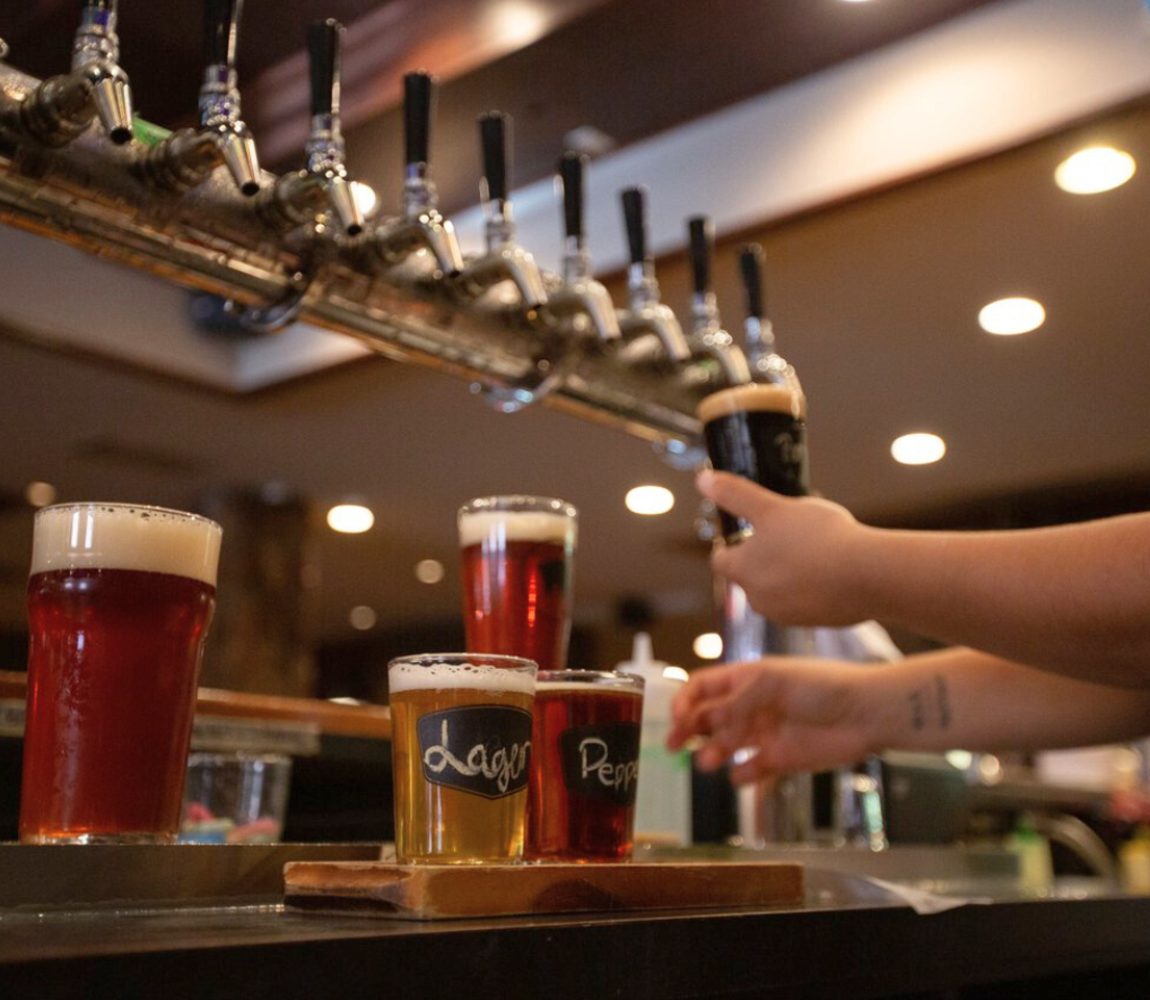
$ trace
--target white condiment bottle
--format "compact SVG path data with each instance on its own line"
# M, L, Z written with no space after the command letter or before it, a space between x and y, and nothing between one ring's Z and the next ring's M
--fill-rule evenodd
M673 752L666 749L666 740L671 724L671 702L687 676L684 670L653 659L650 635L640 632L635 635L632 659L618 664L616 670L641 676L645 681L635 823L635 839L659 845L689 845L691 841L691 756L684 750Z

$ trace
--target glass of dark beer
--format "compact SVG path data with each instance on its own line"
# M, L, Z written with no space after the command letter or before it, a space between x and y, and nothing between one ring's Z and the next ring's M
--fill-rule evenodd
M537 679L527 818L526 858L536 861L577 862L625 861L631 856L637 787L643 690L643 679L624 673L571 670L540 672Z
M392 729L396 855L401 863L464 864L519 861L522 857L536 670L535 662L517 657L466 653L460 654L427 654L396 659L389 664L388 679Z
M458 516L462 563L466 640L470 650L526 657L536 662L541 670L561 669L565 666L571 623L573 563L577 529L577 511L573 505L558 499L527 496L498 496L474 499L461 509Z
M153 507L106 503L84 503L46 507L36 513L28 594L29 632L28 690L20 816L20 840L29 843L162 843L176 840L200 666L206 634L214 611L217 565L222 532L219 524L196 515Z
M697 408L697 416L702 423L709 456L714 469L745 477L776 492L790 496L806 495L809 491L806 437L806 405L804 396L795 384L754 383L727 388L704 398ZM724 539L731 545L752 532L750 522L719 510Z

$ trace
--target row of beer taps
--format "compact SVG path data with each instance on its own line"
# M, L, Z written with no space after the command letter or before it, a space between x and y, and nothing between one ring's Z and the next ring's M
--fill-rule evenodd
M202 184L221 166L264 224L280 234L303 230L324 235L350 259L376 273L400 266L419 253L450 293L480 299L494 286L509 283L517 291L517 307L584 349L610 349L629 363L666 365L704 389L755 381L786 381L794 372L775 354L770 325L763 318L761 251L748 247L739 257L748 303L746 350L723 328L711 282L714 230L705 216L689 219L689 244L694 283L690 326L685 332L674 312L662 302L647 234L647 198L643 187L629 187L620 194L629 252L627 308L617 311L606 288L594 278L584 230L584 156L569 151L559 162L558 177L562 189L564 236L561 276L546 275L516 239L509 189L510 117L497 111L478 119L483 165L481 188L486 248L478 257L464 258L451 222L440 213L429 161L435 82L427 72L409 72L404 79L405 165L401 215L374 223L366 221L346 166L340 118L340 56L343 27L333 19L314 23L309 31L311 118L304 168L271 178L260 169L256 142L243 120L235 65L242 0L205 0L205 71L199 93L199 125L178 130L143 148L134 162L141 178L158 189L179 193ZM110 142L123 147L134 141L132 96L128 78L119 64L116 0L84 0L69 72L41 81L21 104L19 127L40 143L55 147L67 145L97 121Z

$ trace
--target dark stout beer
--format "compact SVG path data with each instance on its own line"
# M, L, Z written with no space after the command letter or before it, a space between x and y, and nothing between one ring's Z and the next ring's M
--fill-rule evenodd
M430 654L393 660L389 667L389 702L391 710L396 854L401 863L474 863L518 860L522 856L536 665L518 658L467 654Z
M637 783L643 682L641 678L608 672L565 671L539 674L535 702L526 855L531 860L574 861L623 861L631 855Z
M804 495L809 492L804 396L797 389L787 385L747 384L723 390L705 398L696 412L703 425L708 453L714 469L745 477L776 492L790 496ZM723 535L730 543L750 533L750 523L720 510Z
M565 665L569 638L576 521L575 508L561 501L529 497L494 497L473 501L459 513L466 640L469 650L526 657L536 662L540 669L560 669Z
M24 842L168 841L176 837L200 664L213 609L220 531L216 523L191 515L152 508L92 504L45 508L37 514L28 598L30 640L28 693L19 835Z

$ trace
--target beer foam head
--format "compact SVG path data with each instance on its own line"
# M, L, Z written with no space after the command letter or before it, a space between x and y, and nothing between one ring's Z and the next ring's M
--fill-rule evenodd
M509 496L475 499L459 511L460 546L465 548L491 538L502 541L529 541L546 542L574 547L577 533L577 513L573 506L563 501L547 498Z
M508 662L515 665L530 664L532 669L512 669L494 664L501 658L477 654L470 658L465 655L429 655L397 659L389 664L388 679L390 692L394 694L405 691L456 688L528 694L534 694L536 672L534 662L508 658Z
M538 694L570 690L575 691L631 694L641 697L645 686L643 678L636 675L620 673L613 671L589 671L565 670L563 671L541 671L537 676L536 690Z
M769 412L789 415L796 419L806 419L806 401L802 392L786 385L751 383L736 386L722 390L704 398L697 407L696 416L704 424L728 415L745 412Z
M36 513L31 570L31 574L70 569L124 569L179 575L215 586L222 531L219 525L209 519L186 513L148 506L106 503L63 504L44 508Z

